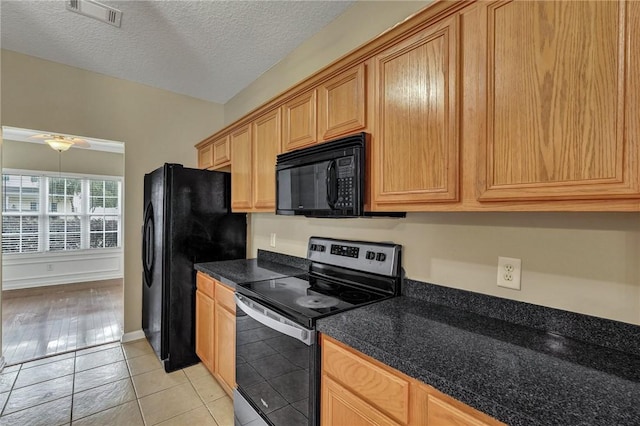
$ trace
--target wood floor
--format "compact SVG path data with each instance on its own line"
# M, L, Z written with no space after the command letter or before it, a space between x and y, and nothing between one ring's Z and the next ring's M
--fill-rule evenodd
M119 340L123 331L123 294L122 279L19 290L4 291L2 295L2 334L3 354L8 365Z

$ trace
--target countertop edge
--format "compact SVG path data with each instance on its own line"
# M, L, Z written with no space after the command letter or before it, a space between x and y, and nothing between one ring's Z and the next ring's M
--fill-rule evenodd
M319 320L317 324L317 331L351 347L372 358L398 371L462 402L477 410L482 412L510 426L529 426L537 424L535 420L496 403L452 383L432 372L426 371L421 367L415 366L411 363L403 360L388 352L351 334L334 327L324 324ZM419 370L421 374L415 372Z

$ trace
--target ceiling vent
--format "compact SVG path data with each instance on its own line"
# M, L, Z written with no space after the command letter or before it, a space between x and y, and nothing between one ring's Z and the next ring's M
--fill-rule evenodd
M114 26L119 27L121 24L122 12L119 10L92 0L66 0L66 9L107 23Z

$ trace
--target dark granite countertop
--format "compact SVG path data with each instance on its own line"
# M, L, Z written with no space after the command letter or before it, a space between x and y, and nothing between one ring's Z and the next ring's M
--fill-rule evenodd
M318 330L386 364L510 425L640 425L640 356L563 337L558 335L409 297L402 296L318 320Z
M205 273L227 285L234 288L236 284L259 281L303 274L307 272L306 270L265 259L257 258L259 259L244 259L202 263L194 264L195 269Z

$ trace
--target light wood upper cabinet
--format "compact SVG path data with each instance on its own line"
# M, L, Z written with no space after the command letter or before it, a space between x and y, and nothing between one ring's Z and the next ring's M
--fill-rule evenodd
M236 212L249 211L252 206L252 149L251 126L247 125L241 127L231 134L230 139L233 152L231 167L231 202L232 210Z
M231 149L230 138L228 134L213 141L212 146L212 165L214 169L230 165L231 163Z
M280 139L277 152L287 152L360 131L371 133L367 146L366 209L374 212L395 211L640 211L640 6L640 0L533 1L488 0L475 2L437 1L365 45L349 53L197 145L199 167L211 168L226 155L221 141L220 152L211 143L230 134L234 211L273 211L274 179L270 177L275 159L275 139ZM277 110L281 116L280 136L275 132ZM254 147L251 143L255 138L268 142Z
M328 140L364 129L366 125L365 116L365 107L366 103L365 94L365 64L361 64L353 68L341 73L320 85L318 89L318 140Z
M198 167L202 169L207 169L213 166L213 147L212 143L202 147L198 149Z
M229 166L231 161L231 152L230 139L228 134L225 134L214 139L210 138L198 144L198 168L214 170Z
M254 161L253 174L253 207L255 211L275 211L275 167L276 157L281 151L281 110L278 108L264 115L253 122L253 157Z
M473 38L479 42L470 49L479 49L478 56L486 59L475 62L477 69L468 68L469 76L478 76L478 87L482 90L478 99L478 111L484 114L475 126L481 134L479 155L478 192L480 201L499 200L556 200L629 197L640 196L640 176L638 172L638 104L640 100L638 80L640 31L640 2L596 1L567 2L489 2L481 4L475 23Z
M283 128L283 151L290 151L314 144L317 140L316 94L316 89L303 93L284 103L283 108L284 127Z
M457 72L458 50L458 16L454 15L417 33L383 52L373 59L373 77L375 130L371 162L373 183L373 208L377 210L420 210L424 203L458 201L459 154L458 121L458 89Z

